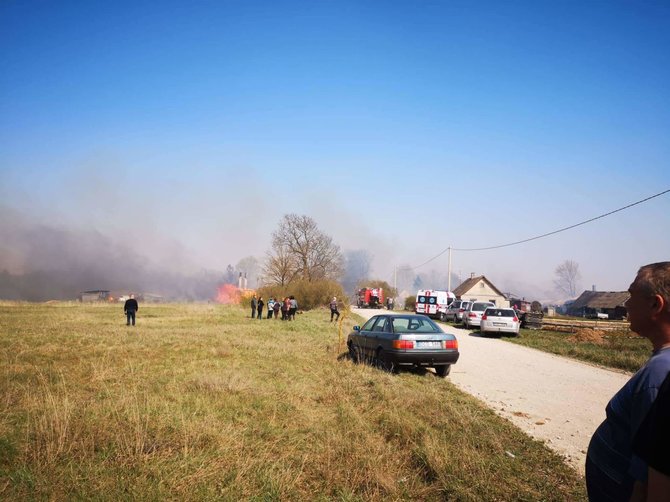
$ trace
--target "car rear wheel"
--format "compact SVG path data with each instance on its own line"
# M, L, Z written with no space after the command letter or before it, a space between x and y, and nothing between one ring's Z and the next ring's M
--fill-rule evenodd
M399 369L398 365L393 362L389 356L383 349L379 349L377 353L376 360L375 362L377 367L385 371L392 373L398 373Z
M435 366L434 370L435 368L436 375L443 378L449 375L451 370L451 364L446 364L448 365Z

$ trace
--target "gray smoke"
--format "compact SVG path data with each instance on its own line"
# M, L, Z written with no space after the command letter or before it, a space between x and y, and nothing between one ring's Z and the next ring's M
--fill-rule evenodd
M215 298L218 286L230 280L232 274L217 271L199 270L188 273L171 269L168 265L156 263L150 256L141 255L125 244L95 230L67 228L37 222L10 208L0 206L0 298L15 300L42 301L52 299L75 299L81 291L100 289L124 292L152 293L162 295L169 299L204 300Z
M344 266L344 275L342 281L342 285L346 293L350 294L354 294L357 285L361 280L369 278L370 274L371 265L373 257L369 251L362 249L350 250L344 252L345 263Z

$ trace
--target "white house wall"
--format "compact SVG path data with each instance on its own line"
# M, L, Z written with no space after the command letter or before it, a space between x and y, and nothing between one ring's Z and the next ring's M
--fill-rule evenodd
M461 300L474 301L491 301L498 307L509 307L510 305L508 300L503 296L498 294L494 289L490 287L486 281L480 280L467 292L461 295Z

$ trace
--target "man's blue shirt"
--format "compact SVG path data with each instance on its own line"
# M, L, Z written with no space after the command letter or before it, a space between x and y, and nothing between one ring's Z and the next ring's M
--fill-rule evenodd
M606 407L606 418L595 432L589 445L587 457L596 466L610 479L612 484L624 486L629 485L635 480L646 481L647 467L643 461L632 453L632 442L636 432L644 419L657 395L659 389L670 370L670 347L654 352L643 367L615 394Z

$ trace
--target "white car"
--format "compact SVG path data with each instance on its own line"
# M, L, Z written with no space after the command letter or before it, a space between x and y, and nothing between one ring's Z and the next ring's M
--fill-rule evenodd
M488 302L475 302L477 301L471 303L467 309L463 312L462 317L462 323L466 328L470 328L474 326L479 327L482 316L486 309L490 307L495 307L494 303Z
M517 336L519 333L520 323L515 311L510 308L502 308L489 307L485 311L480 320L480 331L482 334L495 333L508 333Z

